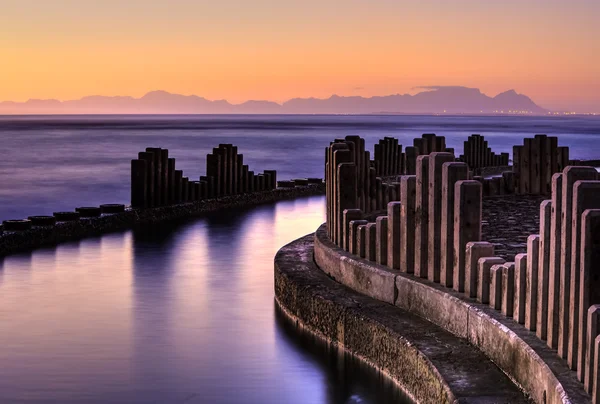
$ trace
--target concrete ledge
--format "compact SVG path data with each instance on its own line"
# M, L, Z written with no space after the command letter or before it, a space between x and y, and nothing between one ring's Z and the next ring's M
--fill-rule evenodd
M104 215L100 217L82 219L70 222L60 222L51 227L34 227L29 230L18 232L8 232L0 233L0 257L23 251L27 251L44 246L50 246L63 242L132 228L136 226L201 216L224 209L243 208L283 200L306 196L323 195L325 191L324 184L316 184L307 186L275 190L223 197L214 199L162 207L143 209L128 209L124 212L120 213Z
M394 380L419 403L524 403L528 401L523 394L491 361L465 341L419 317L401 309L355 292L330 278L315 265L313 251L313 234L292 242L283 248L276 254L274 269L276 302L290 319L330 342L339 345L352 354L375 367Z
M498 366L537 403L591 403L591 398L583 389L583 385L577 381L575 372L568 369L567 364L532 333L522 326L489 307L466 297L462 294L437 284L398 272L393 272L394 276L393 280L397 293L394 305L426 319L474 345ZM315 261L319 268L327 274L338 272L337 280L344 280L345 285L361 293L367 289L364 280L388 270L382 266L348 254L329 241L322 225L315 234ZM368 271L373 275L363 274L359 277L354 274L359 270ZM383 289L388 290L392 281L389 276L384 279L388 284ZM368 295L375 298L378 294L372 291ZM344 265L334 265L344 260ZM389 298L381 301L389 303Z

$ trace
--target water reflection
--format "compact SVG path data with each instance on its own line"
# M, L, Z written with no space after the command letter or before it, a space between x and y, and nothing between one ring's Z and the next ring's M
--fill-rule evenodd
M359 402L370 403L402 401L400 393L376 372L300 334L275 314L273 299L273 256L282 245L315 229L324 219L323 197L283 202L232 213L215 214L208 218L114 234L6 258L0 265L0 374L0 402L123 403L344 403Z

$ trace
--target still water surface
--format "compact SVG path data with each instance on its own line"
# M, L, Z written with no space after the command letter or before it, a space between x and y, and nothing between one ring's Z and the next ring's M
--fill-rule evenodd
M275 309L273 286L273 257L281 246L316 229L324 220L324 202L322 196L262 206L241 212L231 212L168 226L112 234L5 258L0 265L0 403L404 403L409 402L391 382L364 365L295 329Z
M42 215L61 210L71 210L78 206L93 206L103 203L130 203L130 160L147 147L168 147L171 157L176 157L178 169L184 169L184 175L196 180L205 173L205 155L220 143L234 143L252 170L276 169L279 179L322 177L324 169L324 150L331 140L349 135L364 136L368 150L373 150L373 144L385 136L394 136L405 146L424 133L434 133L445 136L447 145L462 154L463 142L471 133L483 134L495 152L512 152L512 147L537 133L559 136L559 145L570 147L572 159L600 159L600 117L396 116L284 116L216 116L199 116L0 116L0 220L25 218L30 215Z

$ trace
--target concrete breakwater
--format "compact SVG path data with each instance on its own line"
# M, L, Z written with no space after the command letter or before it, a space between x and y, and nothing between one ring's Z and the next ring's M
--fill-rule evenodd
M119 231L141 225L164 222L203 215L220 210L241 208L293 198L324 194L325 189L322 179L317 178L277 181L276 171L268 170L257 176L243 164L243 156L238 154L235 146L227 144L214 149L207 159L207 172L213 175L200 177L201 181L190 181L175 169L175 158L168 158L168 150L159 148L148 148L131 162L131 206L120 204L108 204L95 207L81 207L69 212L56 212L51 216L31 216L26 219L4 221L0 229L0 257L13 253L115 231Z
M319 268L337 281L359 292L422 317L471 343L497 365L537 403L600 403L600 294L600 177L594 168L570 165L568 148L558 147L558 139L541 135L525 140L524 146L514 146L513 164L500 177L484 178L480 174L496 165L506 165L511 156L494 154L481 136L472 136L465 144L465 153L457 159L440 136L424 135L413 143L422 146L423 153L414 146L404 152L395 139L386 138L376 149L375 158L384 162L371 161L361 138L354 136L334 140L326 150L327 220L315 238L315 261ZM382 173L401 174L391 183L376 175L382 165ZM531 215L536 220L534 225L529 224ZM410 168L415 154L414 173Z

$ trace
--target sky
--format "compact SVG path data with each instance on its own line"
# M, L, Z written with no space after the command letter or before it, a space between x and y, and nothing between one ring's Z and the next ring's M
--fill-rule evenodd
M419 0L308 0L296 1L274 0L0 0L0 100L24 101L31 98L68 100L90 95L127 95L139 97L154 89L239 102L254 99L266 99L280 102L296 97L328 97L333 94L370 96L417 92L414 87L432 85L458 85L479 88L490 96L511 89L526 94L543 107L584 112L600 112L600 0Z

